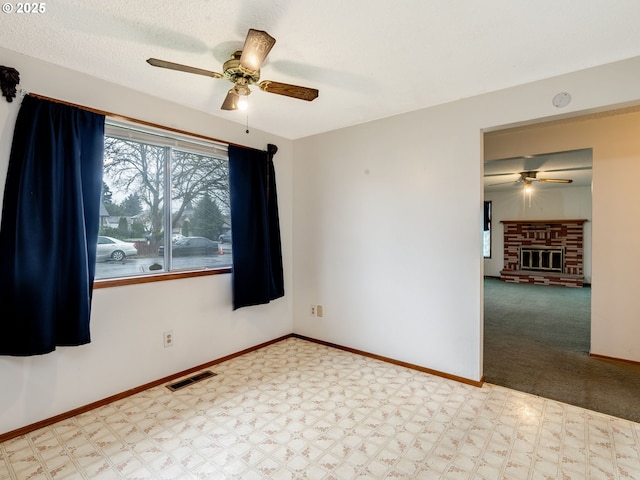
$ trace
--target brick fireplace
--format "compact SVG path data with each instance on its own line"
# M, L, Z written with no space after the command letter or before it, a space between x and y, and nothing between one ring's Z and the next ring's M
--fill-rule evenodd
M584 283L583 256L583 224L588 220L582 219L572 219L570 220L517 220L511 221L503 220L504 228L504 267L501 271L501 280L516 283L531 283L547 285L557 285L569 287L583 287Z

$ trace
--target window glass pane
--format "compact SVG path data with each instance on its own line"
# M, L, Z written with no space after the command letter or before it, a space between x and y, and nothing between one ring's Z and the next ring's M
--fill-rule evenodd
M491 230L487 230L483 232L483 255L486 259L491 257Z
M197 268L219 268L231 265L231 245L220 244L220 236L230 230L229 201L228 160L204 155L200 153L174 149L172 153L171 180L172 178L171 199L172 210L171 217L172 246L171 250L172 266L175 270Z
M112 137L105 137L102 202L96 271L96 279L109 278L146 274L157 256L157 243L161 240L163 205L165 154L164 147Z

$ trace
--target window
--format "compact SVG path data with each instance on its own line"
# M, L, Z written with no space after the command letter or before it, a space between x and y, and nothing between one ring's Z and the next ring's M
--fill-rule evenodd
M483 254L485 258L491 258L491 227L492 205L491 201L484 201L484 220L483 243Z
M231 265L231 231L229 201L228 159L226 145L159 129L108 121L105 130L105 144L101 217L95 280L138 276L171 272L226 268Z

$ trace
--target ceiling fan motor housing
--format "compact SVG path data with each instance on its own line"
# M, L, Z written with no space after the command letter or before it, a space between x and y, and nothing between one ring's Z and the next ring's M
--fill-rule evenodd
M240 59L243 51L237 51L232 54L231 58L224 63L223 68L224 69L223 74L225 78L233 83L239 83L247 85L256 84L260 78L260 70L249 70L241 66Z

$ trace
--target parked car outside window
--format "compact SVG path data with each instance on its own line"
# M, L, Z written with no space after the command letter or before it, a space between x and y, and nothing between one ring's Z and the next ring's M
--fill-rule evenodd
M212 255L218 253L218 243L204 237L183 237L183 238L176 240L172 247L172 254L174 257L183 256ZM158 249L158 256L164 256L164 247L162 244Z
M123 261L128 256L135 256L138 252L135 243L127 242L111 237L105 236L98 236L96 262L103 262L111 260L118 261Z

